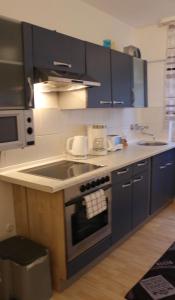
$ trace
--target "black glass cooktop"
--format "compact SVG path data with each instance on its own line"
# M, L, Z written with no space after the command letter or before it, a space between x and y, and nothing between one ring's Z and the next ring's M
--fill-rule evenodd
M43 176L45 177L63 180L78 176L85 173L95 170L103 166L99 166L87 163L84 163L72 161L62 160L64 161L61 161L45 165L23 170L19 172L27 173L33 175Z

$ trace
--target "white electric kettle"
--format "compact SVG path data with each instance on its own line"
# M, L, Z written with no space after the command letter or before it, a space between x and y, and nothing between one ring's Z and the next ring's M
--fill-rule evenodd
M88 140L87 136L75 136L67 139L66 146L66 151L72 155L77 157L78 158L82 158L82 159L87 157L88 151Z

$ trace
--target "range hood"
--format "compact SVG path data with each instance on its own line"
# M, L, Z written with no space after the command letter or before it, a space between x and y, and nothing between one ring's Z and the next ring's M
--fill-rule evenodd
M40 91L45 92L57 92L72 91L86 88L91 87L97 87L101 86L101 83L95 80L87 75L83 74L79 74L63 72L58 71L54 70L39 69L35 69L34 72L34 83L39 87Z

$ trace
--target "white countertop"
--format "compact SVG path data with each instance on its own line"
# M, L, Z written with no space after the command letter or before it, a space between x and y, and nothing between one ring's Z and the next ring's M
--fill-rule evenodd
M104 165L104 167L98 169L84 174L79 176L64 180L54 179L18 172L24 169L55 162L66 159L67 160L75 160L74 158L66 155L56 157L52 157L42 160L29 162L27 163L1 169L0 172L0 180L19 185L46 192L53 193L62 190L66 188L93 178L93 177L100 176L112 171L126 166L136 162L147 158L168 150L174 148L175 148L175 143L170 143L166 145L162 146L143 146L139 145L135 142L129 144L125 149L114 152L112 152L105 156L97 156L89 158L85 160L81 160L81 162L91 163L98 165Z

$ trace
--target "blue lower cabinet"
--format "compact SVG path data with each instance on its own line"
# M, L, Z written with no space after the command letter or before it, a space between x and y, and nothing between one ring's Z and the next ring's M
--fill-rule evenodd
M139 224L143 223L145 219L149 216L150 198L150 188L148 172L147 171L140 174L139 174L133 178L133 193L132 212L132 223L133 229L139 225Z
M155 156L152 159L152 171L151 190L151 214L152 214L165 205L175 196L175 150L173 149L171 150L170 150Z
M113 244L117 242L126 236L135 228L144 222L149 215L150 207L150 165L149 160L145 160L129 166L124 169L112 172L112 242Z
M72 277L74 275L89 264L96 258L102 254L104 252L111 247L111 236L109 236L104 239L96 244L92 247L80 255L76 258L69 262L68 263L67 268L67 272L68 278Z
M119 183L113 182L112 189L112 243L119 241L119 240L130 232L132 228L132 182L130 178Z

